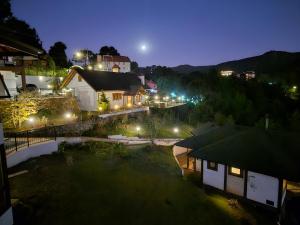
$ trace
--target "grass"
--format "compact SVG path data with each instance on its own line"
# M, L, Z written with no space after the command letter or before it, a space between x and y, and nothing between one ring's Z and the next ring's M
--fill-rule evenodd
M235 225L240 224L271 224L268 218L264 217L260 211L243 207L233 208L229 206L226 198L216 193L206 193L192 182L189 178L183 179L172 155L171 149L151 146L142 146L128 147L118 144L92 142L82 145L62 145L60 153L31 160L11 169L10 173L26 169L30 172L10 179L12 199L17 199L14 209L16 216L16 224L62 225L90 224L108 224L112 225L119 224L141 225L148 224L170 224L174 225L185 224Z

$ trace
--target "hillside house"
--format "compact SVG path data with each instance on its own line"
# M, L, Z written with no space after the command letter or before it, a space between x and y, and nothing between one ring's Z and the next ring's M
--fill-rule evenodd
M94 70L102 71L106 71L120 73L126 73L131 72L131 63L130 59L126 56L122 56L102 55L97 55L97 64L94 68Z
M81 110L90 111L99 111L98 104L101 98L102 91L109 100L109 105L111 109L118 109L124 107L130 108L128 107L140 106L145 101L144 96L144 91L142 81L137 74L131 73L119 73L103 71L95 71L85 70L81 68L77 67L73 67L70 71L68 76L64 80L62 84L62 88L70 90L77 98Z
M266 205L279 210L285 202L286 194L295 190L300 190L300 154L299 149L300 143L299 134L291 133L284 133L259 129L234 126L212 127L207 131L179 142L175 144L173 151L177 158L184 156L185 162L181 162L181 167L200 174L201 179L203 184L260 204Z

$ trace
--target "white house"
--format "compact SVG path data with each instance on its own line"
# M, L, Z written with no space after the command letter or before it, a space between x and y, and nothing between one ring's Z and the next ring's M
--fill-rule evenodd
M131 64L130 59L126 56L122 56L102 55L97 55L97 65L95 65L94 70L103 71L115 72L120 73L126 73L131 72Z
M90 111L100 111L98 104L100 102L102 91L109 100L109 105L111 109L118 109L122 107L127 107L140 106L144 102L143 87L141 80L137 74L129 73L120 73L101 71L97 71L85 70L81 68L77 67L73 67L70 71L68 75L63 82L62 88L72 92L77 98L81 110Z
M35 76L27 75L25 76L26 82L26 84L32 86L36 87L40 94L44 95L53 93L53 86L52 88L53 82L54 77L44 76ZM22 87L22 79L21 75L17 75L15 72L9 71L0 71L1 76L2 75L8 89L12 97L18 95L18 91L17 90ZM63 77L59 77L58 79L63 80Z
M178 155L186 154L187 158L187 164L186 168L190 168L196 172L200 173L203 184L246 199L278 209L280 209L285 200L286 193L294 190L288 188L290 183L297 186L300 191L300 154L298 150L300 143L299 134L291 133L284 133L273 131L263 130L256 128L249 128L234 126L226 126L224 127L216 127L205 133L200 134L176 143L173 149L174 155Z

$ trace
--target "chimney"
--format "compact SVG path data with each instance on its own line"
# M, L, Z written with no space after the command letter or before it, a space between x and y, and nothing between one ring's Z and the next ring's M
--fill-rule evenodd
M269 116L270 115L266 114L265 123L265 130L267 131L269 127Z

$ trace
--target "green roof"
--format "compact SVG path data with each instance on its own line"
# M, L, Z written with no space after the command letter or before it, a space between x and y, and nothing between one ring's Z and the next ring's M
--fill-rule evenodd
M212 161L268 175L281 178L287 179L291 181L300 181L300 133L285 133L277 131L268 131L256 128L252 128L235 126L226 126L224 127L216 128L210 131L183 141L178 143L179 146L191 148L193 150L188 154L194 157Z

